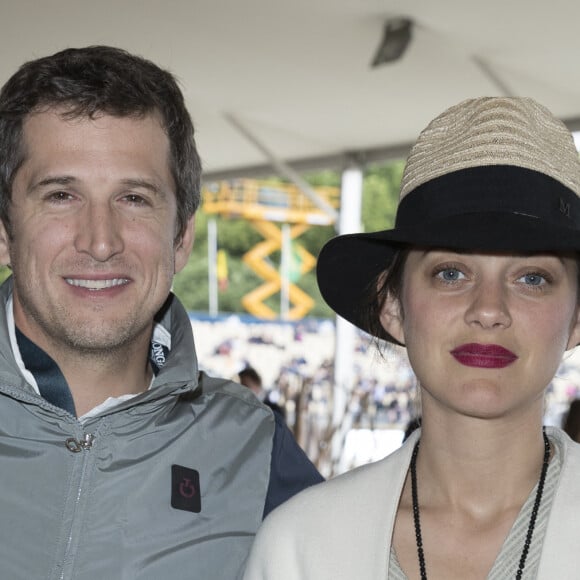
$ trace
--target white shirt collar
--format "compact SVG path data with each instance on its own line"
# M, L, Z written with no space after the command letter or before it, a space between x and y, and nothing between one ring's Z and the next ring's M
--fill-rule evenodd
M21 373L26 380L33 388L36 393L40 395L38 385L32 373L24 365L16 337L16 331L13 308L13 297L11 293L6 303L6 317L10 342L14 357L19 367ZM115 397L110 397L87 412L77 419L82 423L88 419L97 415L137 396L140 393L132 393ZM171 349L171 335L168 330L158 323L156 323L153 333L152 341ZM153 377L147 389L151 389L155 377Z

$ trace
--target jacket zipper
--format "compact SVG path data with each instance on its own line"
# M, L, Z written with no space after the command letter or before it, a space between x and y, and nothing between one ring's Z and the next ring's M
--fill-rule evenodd
M93 442L95 438L93 434L88 433L84 435L84 438L80 441L74 438L69 438L64 442L68 450L74 453L78 453L84 450L90 450L92 446Z
M73 519L63 559L63 567L60 580L65 580L66 565L71 555L71 549L73 541L73 530L76 517L77 508L80 502L81 496L84 489L84 485L89 457L88 452L83 458L82 463L82 467L75 500L75 507L73 511ZM65 445L70 452L75 453L79 453L83 451L87 452L91 450L95 437L92 433L88 433L80 440L73 438L69 438L65 441Z

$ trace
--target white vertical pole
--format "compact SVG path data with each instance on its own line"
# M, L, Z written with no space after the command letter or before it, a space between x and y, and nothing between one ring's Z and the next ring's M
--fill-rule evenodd
M291 248L290 226L287 224L282 224L282 231L281 263L280 267L281 275L280 308L281 320L288 320L289 306L289 284Z
M336 335L334 373L334 387L333 425L337 427L341 426L345 418L345 411L354 379L353 359L356 336L356 330L354 326L339 316L336 316ZM339 233L344 234L361 232L361 209L363 178L362 169L358 167L349 167L342 173L341 190L341 202L339 224ZM343 431L339 428L333 442L333 448L332 453L334 461L338 461L342 448Z
M217 269L217 224L215 218L209 218L208 223L208 256L209 306L209 313L211 317L216 317L218 313L218 292Z

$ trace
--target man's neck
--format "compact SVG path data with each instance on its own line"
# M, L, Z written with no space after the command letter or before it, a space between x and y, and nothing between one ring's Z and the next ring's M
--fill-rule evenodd
M151 366L146 355L140 357L138 364L134 358L132 364L127 364L128 358L121 360L97 360L86 357L82 358L77 357L72 361L68 361L63 371L74 401L77 416L81 416L111 397L115 398L131 394L136 394L146 391L150 386L153 376Z
M50 344L40 346L17 329L18 344L24 364L36 379L41 395L54 404L80 417L109 398L139 393L147 390L154 375L148 357L149 343L138 345L134 343L123 349L119 349L114 352L99 353L58 348L51 348Z

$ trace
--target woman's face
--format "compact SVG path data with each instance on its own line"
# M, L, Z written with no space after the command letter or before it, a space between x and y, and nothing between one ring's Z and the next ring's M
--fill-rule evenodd
M492 417L541 407L543 391L552 379L560 363L564 351L580 343L580 325L578 321L577 281L578 275L575 259L551 254L522 255L462 253L447 251L414 249L409 252L403 275L403 285L400 305L395 299L388 299L381 312L381 321L386 331L406 344L410 361L423 390L422 403L425 411L430 404L471 416Z

